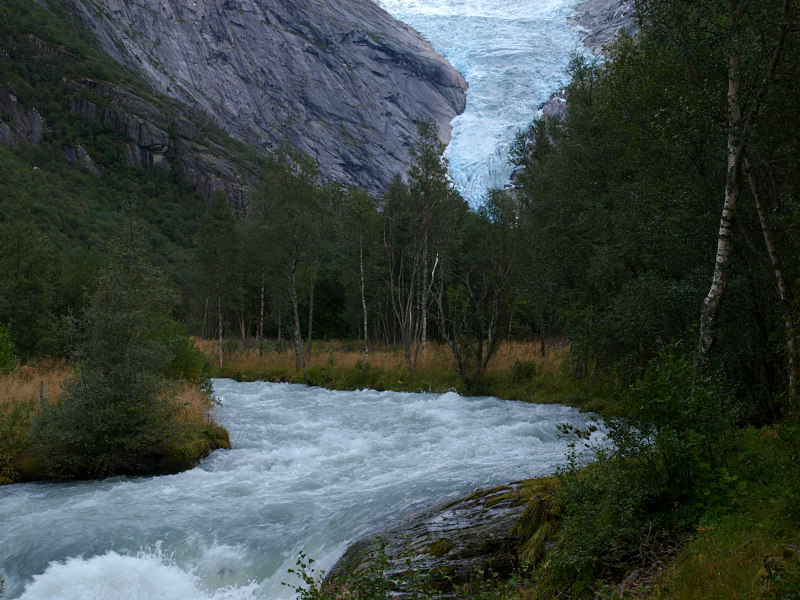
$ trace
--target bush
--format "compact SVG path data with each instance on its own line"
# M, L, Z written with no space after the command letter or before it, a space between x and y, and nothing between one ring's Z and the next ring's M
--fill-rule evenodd
M528 360L522 360L516 359L512 368L512 377L514 382L519 383L526 383L537 374L537 366L535 362Z
M15 353L14 345L10 333L10 326L7 324L0 324L0 375L4 375L9 373L15 369L18 362L18 358Z
M723 504L735 487L736 477L729 472L728 462L735 452L738 437L736 427L739 411L730 394L712 378L698 378L691 363L685 359L668 355L652 361L644 376L629 390L630 417L607 421L609 444L599 447L590 443L590 432L564 428L575 437L570 465L563 473L559 496L564 513L562 536L550 556L550 576L562 585L573 585L578 593L599 578L619 576L628 569L649 562L661 543L694 525L708 507ZM585 470L581 468L585 461L584 448L589 449L597 460Z
M205 355L188 335L186 327L178 323L173 323L165 332L165 341L170 347L170 351L173 356L171 361L163 372L165 376L174 379L179 379L191 382L196 382L202 379L209 366Z
M82 319L75 376L64 385L64 393L55 405L45 407L34 423L33 435L50 475L72 477L101 477L115 474L153 472L156 468L160 453L169 438L171 417L176 409L174 400L176 389L164 375L175 360L175 349L180 347L178 331L168 313L172 298L161 275L147 260L142 247L142 230L137 221L130 219L110 252L97 280L96 289Z

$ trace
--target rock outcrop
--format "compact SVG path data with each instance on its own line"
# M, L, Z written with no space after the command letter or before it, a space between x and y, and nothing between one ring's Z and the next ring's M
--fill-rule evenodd
M383 577L392 583L394 596L403 597L410 593L412 585L422 585L438 597L450 596L457 588L472 581L481 568L508 575L523 560L531 564L537 562L552 545L551 535L556 527L549 512L555 483L553 478L542 478L477 492L467 497L420 513L388 527L351 545L329 573L326 580L330 585L343 576L357 576L379 567L381 551L385 557ZM408 577L413 572L417 577Z
M73 167L81 165L94 175L99 175L100 172L98 168L87 151L81 145L63 144L61 148L62 152L69 163Z
M43 118L35 108L23 108L13 90L9 87L0 84L0 141L13 148L17 147L21 138L33 144L39 143L44 135L45 125Z
M583 40L583 45L596 54L601 53L603 46L612 41L621 30L634 35L639 28L632 15L633 8L631 0L587 0L582 2L575 7L576 14L575 23L588 33Z
M256 184L255 165L229 159L231 153L202 132L198 124L202 124L203 116L184 110L170 111L115 85L85 79L72 83L75 92L67 101L68 110L81 117L98 120L105 126L123 135L128 141L122 153L124 159L129 165L169 170L176 166L203 199L208 200L216 190L222 190L236 210L243 213L247 211L249 192ZM97 100L93 102L83 98L87 95ZM68 160L71 156L65 150Z
M142 75L159 91L206 113L235 138L269 149L286 138L316 160L324 179L361 186L374 193L382 191L395 173L407 170L408 150L416 132L416 122L428 118L437 122L444 142L449 138L449 121L465 108L466 82L419 34L396 20L370 0L204 0L189 3L179 0L69 0L109 55ZM130 157L146 161L158 151Z

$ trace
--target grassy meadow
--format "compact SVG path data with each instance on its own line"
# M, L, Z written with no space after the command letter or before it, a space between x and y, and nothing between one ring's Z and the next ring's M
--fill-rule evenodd
M73 368L65 361L39 361L20 366L10 373L0 376L0 485L22 481L40 480L44 475L42 461L31 432L32 425L45 404L57 404L63 385L73 373ZM181 382L174 390L174 409L170 426L172 433L169 442L160 450L163 470L168 471L177 471L190 467L200 458L216 447L229 447L228 433L213 421L212 411L214 404L213 397L198 385Z

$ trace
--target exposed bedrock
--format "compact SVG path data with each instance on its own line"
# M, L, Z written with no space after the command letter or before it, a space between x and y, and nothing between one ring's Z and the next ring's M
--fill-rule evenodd
M466 82L418 33L393 18L370 0L149 0L70 0L108 53L119 62L143 74L157 90L205 112L233 136L268 149L287 138L316 160L324 179L361 186L374 193L382 191L395 173L407 170L409 150L419 120L432 119L439 124L442 140L448 141L450 120L465 109Z

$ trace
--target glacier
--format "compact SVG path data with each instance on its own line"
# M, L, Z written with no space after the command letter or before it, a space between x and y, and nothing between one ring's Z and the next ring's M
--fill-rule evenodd
M565 83L567 65L571 54L586 52L581 43L583 32L568 20L574 15L575 0L376 0L388 13L416 29L464 76L469 85L466 110L452 121L452 138L446 153L455 186L471 205L478 206L489 188L502 188L509 180L513 167L509 161L509 153L517 132L527 127L536 115L537 108Z

